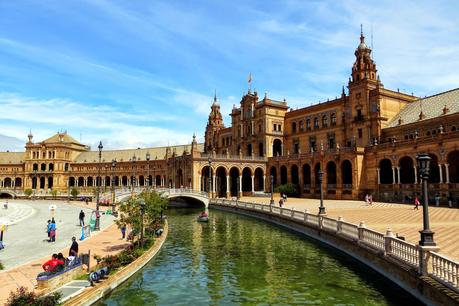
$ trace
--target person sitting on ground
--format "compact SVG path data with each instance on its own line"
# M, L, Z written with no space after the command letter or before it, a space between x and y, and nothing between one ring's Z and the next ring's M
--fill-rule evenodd
M58 265L63 265L65 264L64 261L58 259L58 255L53 253L52 258L42 265L42 269L43 268L45 272L51 273L55 272Z

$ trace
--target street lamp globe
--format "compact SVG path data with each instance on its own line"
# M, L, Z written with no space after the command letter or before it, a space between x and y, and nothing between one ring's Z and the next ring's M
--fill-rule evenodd
M149 161L151 157L149 152L147 152L146 155L146 160Z

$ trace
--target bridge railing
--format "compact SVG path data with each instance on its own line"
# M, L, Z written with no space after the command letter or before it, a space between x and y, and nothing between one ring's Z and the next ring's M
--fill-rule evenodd
M299 211L292 208L282 208L273 205L221 199L211 199L210 204L236 207L242 209L258 211L273 215L277 215L281 218L302 224L307 227L318 229L337 236L357 245L369 249L378 254L392 258L392 262L394 262L402 267L410 267L418 273L422 275L427 275L435 279L451 289L459 293L459 262L432 251L426 250L419 246L395 237L390 229L384 234L374 230L366 228L363 222L358 225L345 222L341 217L336 219L316 214L312 214L307 211Z

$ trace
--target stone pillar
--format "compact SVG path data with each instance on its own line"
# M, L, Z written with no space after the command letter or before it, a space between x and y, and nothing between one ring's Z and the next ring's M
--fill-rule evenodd
M449 172L449 165L447 162L445 165L445 169L446 179L445 183L449 184L450 183Z
M442 164L438 164L439 169L439 173L440 179L439 183L443 183L443 179L442 168Z
M263 185L261 189L265 192L266 192L265 188L266 182L266 177L267 176L263 175Z
M395 177L395 167L392 167L393 182L393 184L396 184Z
M201 188L201 175L199 175L198 178L198 190L201 191L202 191Z
M251 179L252 191L252 195L254 192L254 177L252 174Z
M400 176L400 167L397 167L397 183L400 184L401 183Z
M229 198L230 196L230 177L228 174L226 177L226 198Z
M238 177L239 181L239 191L242 197L242 176L240 176Z
M215 195L216 191L216 175L213 175L212 180L212 191Z
M87 178L84 178L84 187L87 187Z
M375 169L377 170L377 183L379 186L380 182L380 168Z
M416 166L412 167L414 168L414 183L417 184L418 183L417 168Z

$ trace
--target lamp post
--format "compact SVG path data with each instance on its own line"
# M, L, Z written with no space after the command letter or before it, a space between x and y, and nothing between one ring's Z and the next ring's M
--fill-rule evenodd
M324 215L326 214L325 207L323 205L323 186L322 184L323 180L323 176L324 172L321 170L320 169L318 173L319 177L318 178L320 186L320 202L319 213L320 215Z
M116 159L113 159L111 164L112 170L112 182L111 182L112 198L113 212L114 214L116 209L115 200L115 176L114 174L117 162Z
M211 157L209 156L208 160L209 166L209 191L208 195L209 193L209 198L212 198L212 171L211 167L212 161Z
M274 185L274 176L272 175L270 175L270 184L271 194L270 205L274 205L273 193Z
M133 176L131 182L131 196L134 196L134 186L136 182L136 173L135 169L136 165L136 161L137 159L135 155L134 155L131 160L133 162L132 169Z
M421 235L421 239L418 243L422 246L436 246L433 237L434 233L430 229L429 223L428 206L428 187L427 185L429 177L430 163L431 159L427 153L419 153L416 157L422 182L423 207L423 230L419 232Z
M147 189L149 192L150 188L150 177L149 179L150 173L150 157L151 157L149 152L146 153L147 169Z
M101 140L98 147L99 151L99 155L98 170L98 177L96 180L96 217L94 230L100 230L100 221L99 204L100 206L99 200L100 202L99 194L100 190L99 189L99 183L101 172L101 162L102 152L103 146Z
M140 246L143 247L144 243L144 221L145 207L146 205L144 200L142 199L140 199L139 203L140 207L141 217L140 227L141 225L140 232Z

